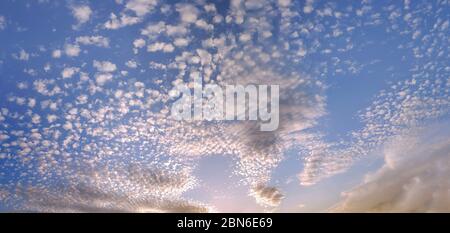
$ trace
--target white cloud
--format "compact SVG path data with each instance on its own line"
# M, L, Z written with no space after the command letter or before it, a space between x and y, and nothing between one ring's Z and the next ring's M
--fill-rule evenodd
M311 13L314 9L313 4L313 0L307 0L306 4L303 9L303 11L306 15L307 14Z
M28 83L24 82L19 82L17 85L17 87L22 90L29 88L28 87Z
M146 41L144 39L140 38L135 40L134 39L133 46L134 46L133 50L134 54L138 54L140 48L142 48L146 45Z
M176 38L174 41L174 45L178 47L184 47L188 45L189 44L189 40L185 38Z
M147 51L152 52L154 52L162 50L164 47L165 43L161 42L158 42L151 44L147 47Z
M169 43L159 42L155 42L155 43L148 45L147 50L149 52L154 52L161 51L169 53L169 52L173 52L175 48L174 47L173 45Z
M104 27L107 29L115 30L123 27L133 25L138 23L142 21L142 19L138 17L129 16L124 14L121 14L120 17L118 17L113 13L111 13L110 18L111 19L106 22L105 21Z
M450 150L449 129L448 125L439 125L426 130L411 131L410 133L396 137L387 144L384 150L384 159L385 163L379 170L372 174L367 175L363 183L355 188L343 194L343 200L330 210L338 212L446 212L450 211L450 201L449 197L450 183Z
M138 65L136 61L134 60L130 60L126 62L126 66L130 68L137 68Z
M19 53L20 54L15 54L12 56L16 59L24 61L28 61L30 57L30 54L25 51L26 50L21 49Z
M167 69L167 66L165 64L157 63L153 61L151 61L150 60L149 65L152 69L158 69L163 70Z
M67 130L71 130L73 127L72 123L68 121L63 125L63 129Z
M173 45L169 43L170 44L166 44L163 49L163 52L165 52L169 53L174 51L174 49L175 49Z
M28 107L33 108L35 107L36 103L36 99L32 98L29 98L28 101Z
M34 124L38 124L42 121L40 121L41 117L39 115L35 114L34 114L32 118L32 121L30 121Z
M70 57L74 57L79 56L79 54L81 51L79 45L67 44L64 49L65 50L65 54Z
M25 68L27 69L24 69L24 72L31 76L37 76L38 72L34 69L30 68L30 69Z
M56 121L58 118L56 115L50 114L48 116L47 114L47 119L48 123L52 123Z
M79 25L83 24L89 21L90 18L92 14L92 12L91 8L87 5L81 5L77 6L71 6L72 14L76 19L77 20Z
M209 24L204 20L202 19L198 20L195 23L195 25L199 28L200 28L204 30L212 30L214 29L213 25Z
M167 25L166 30L166 34L169 36L182 36L188 33L189 32L185 25Z
M252 10L256 10L262 8L266 2L258 0L246 0L244 4L247 9Z
M44 66L44 70L45 72L49 72L51 69L51 64L50 63L46 63Z
M82 36L76 38L76 43L82 44L85 45L93 45L101 47L109 47L109 39L105 37L101 36Z
M126 9L133 11L138 17L141 17L154 10L154 9L158 2L157 0L131 0L125 5Z
M303 12L307 14L311 13L313 11L313 7L310 5L308 5L303 8Z
M181 21L185 23L195 23L197 20L199 13L198 9L194 6L190 4L177 4L176 7L176 11L179 12Z
M165 33L167 36L172 37L178 36L178 37L186 35L189 31L186 24L172 25L168 25L167 26L165 22L160 22L156 23L151 23L145 28L141 30L141 34L146 36L150 39L154 40L155 39L162 34Z
M211 13L215 13L217 10L214 4L212 3L210 4L205 4L204 7L205 11Z
M79 68L73 67L66 67L68 68L64 68L64 69L61 73L62 77L65 78L70 78L76 73L79 71Z
M96 74L96 83L101 86L102 86L107 82L111 81L113 76L111 75L113 74L103 73L101 74Z
M425 79L410 79L398 82L387 89L380 91L371 105L364 110L360 115L361 121L365 123L363 128L351 133L354 143L350 145L343 145L344 148L336 146L323 142L324 145L317 147L306 157L303 171L299 175L300 182L304 185L311 185L324 178L346 171L357 159L367 155L382 145L393 137L400 134L405 130L422 125L425 122L439 118L449 113L449 97L448 88L450 85L442 85L448 77L442 76L434 76L432 81ZM425 92L422 90L434 90L431 92Z
M0 133L0 141L6 140L10 138L10 136L3 134ZM6 200L6 197L1 195L3 195L3 193L0 193L0 199L4 200L5 198ZM5 120L4 119L3 116L0 116L0 118L3 120L0 120L1 121Z
M140 38L135 40L134 39L133 46L136 48L143 48L145 46L146 42L144 39Z
M141 34L149 37L150 38L154 38L166 30L166 24L163 22L161 21L157 23L151 23L145 28L141 30Z
M251 35L248 33L244 33L239 36L239 40L243 42L247 42L251 40Z
M108 73L116 71L117 68L115 64L110 62L111 61L100 61L94 60L93 62L93 66L100 72Z
M291 0L278 0L278 2L279 6L284 7L289 7L290 3L291 5Z
M61 50L54 50L52 53L52 57L55 58L60 58L62 54Z

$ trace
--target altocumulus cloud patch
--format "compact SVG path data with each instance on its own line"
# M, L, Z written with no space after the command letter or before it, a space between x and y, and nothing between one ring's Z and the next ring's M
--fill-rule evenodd
M214 206L226 190L219 185L213 189L206 186L204 180L215 174L205 175L200 169L217 168L208 158L219 156L227 158L230 171L212 170L230 177L217 176L216 184L232 183L241 199L249 200L245 206L236 205L235 211L322 211L332 209L338 211L445 211L446 195L448 133L443 131L435 141L422 136L436 124L448 123L450 72L448 60L449 8L447 1L372 1L350 2L309 0L176 2L159 0L87 1L44 1L1 1L0 6L0 43L4 46L0 53L0 209L8 211L77 212L195 212L222 211ZM201 77L203 85L279 86L279 125L274 131L260 131L260 123L251 121L178 121L170 117L171 108L176 101L171 90L179 84L193 90L196 77ZM341 189L344 182L357 179L348 173L360 161L374 156L384 147L385 166L374 172L365 167L356 167L369 175L361 185L350 191ZM345 191L342 201L324 206L304 197L318 196L322 200L334 200ZM343 179L332 184L332 193L328 182L339 174ZM424 129L415 135L411 131Z

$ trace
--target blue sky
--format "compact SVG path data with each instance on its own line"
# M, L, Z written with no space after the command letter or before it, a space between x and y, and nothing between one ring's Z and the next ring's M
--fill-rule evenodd
M369 1L292 1L288 0L268 1L178 1L144 0L72 1L40 0L20 1L4 0L0 5L0 210L7 211L69 212L121 211L129 212L291 212L364 211L401 212L448 211L448 186L450 144L448 131L449 109L449 23L450 10L448 1ZM202 75L204 84L280 84L280 129L270 133L256 132L251 122L183 122L170 119L170 107L175 100L168 93L177 83L191 84L195 75Z

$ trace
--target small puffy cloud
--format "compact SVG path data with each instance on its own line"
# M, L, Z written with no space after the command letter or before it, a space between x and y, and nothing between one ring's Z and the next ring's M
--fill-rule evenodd
M136 61L134 60L130 60L126 62L126 66L130 68L137 68L138 65Z
M2 134L0 132L0 141L6 140L10 138L8 135ZM0 192L0 200L2 200L6 199L6 194ZM0 120L0 121L4 120L3 116L0 116L0 118L3 120Z
M112 80L113 76L111 73L117 70L117 66L113 63L109 61L99 61L95 60L93 61L93 65L100 73L96 74L95 77L96 83L101 86L102 86L106 83Z
M174 47L173 45L169 43L160 42L156 42L152 44L151 44L147 47L147 51L150 52L154 52L161 51L169 53L169 52L173 52L175 48Z
M41 121L41 117L39 115L35 114L32 116L32 118L31 122L34 124L39 124Z
M27 89L28 87L28 83L26 82L19 82L17 85L17 87L21 90Z
M157 63L153 61L151 61L150 60L149 65L152 69L158 69L163 70L167 69L167 66L165 64Z
M54 50L52 53L52 57L55 58L60 58L62 54L62 51L60 50Z
M141 30L141 34L149 37L150 38L155 38L162 33L166 31L166 23L162 22L157 22L159 23L152 23L150 24L145 28Z
M33 108L36 106L36 99L32 98L29 98L28 101L28 107Z
M111 13L110 18L104 25L105 28L108 29L113 30L121 28L126 26L133 25L137 23L141 22L142 19L138 17L129 16L124 14L121 14L120 17L118 17L113 13Z
M143 48L145 46L146 42L144 39L140 38L135 40L134 39L133 46L136 48Z
M22 60L28 60L30 56L26 51L22 49L19 54L19 59Z
M138 53L140 48L142 48L146 45L146 41L144 39L140 38L135 40L134 39L133 46L134 46L133 50L136 55Z
M245 7L250 10L255 10L259 9L263 7L265 3L264 1L254 0L249 0L245 1Z
M186 26L184 25L167 25L166 30L167 35L172 37L173 36L182 36L187 34L188 32L188 30Z
M13 57L16 59L24 61L28 61L30 57L30 54L25 51L26 50L21 49L19 53L20 54L13 54Z
M291 0L278 0L278 5L281 7L289 7L290 3L291 5Z
M71 6L72 14L76 20L77 20L79 25L83 24L89 21L90 18L92 14L92 12L91 8L87 5L81 5L77 6Z
M131 0L125 5L126 9L133 11L136 15L136 16L141 17L145 15L155 9L155 7L157 4L158 3L157 0Z
M307 0L305 6L303 8L303 13L308 14L314 11L314 6L313 8L314 0Z
M426 130L421 130L397 137L388 143L384 150L384 159L385 163L379 170L372 174L367 175L363 183L348 192L343 193L343 200L330 210L336 212L446 212L450 211L450 201L449 197L450 183L449 179L450 175L450 142L448 136L448 126L441 127L438 129L434 128Z
M111 78L113 77L112 74L104 73L100 74L98 74L94 77L96 78L96 83L101 86L102 86L107 82L108 82L113 79Z
M109 47L109 39L105 37L101 36L82 36L76 38L76 42L79 44L88 45L93 45L101 47Z
M165 43L161 42L158 42L151 44L147 47L147 51L150 52L154 52L162 50L165 45Z
M115 64L108 61L100 61L94 60L93 62L93 66L100 72L108 73L113 72L117 69L117 68Z
M251 34L247 33L244 33L239 36L239 40L243 42L247 42L250 41L252 37L251 38Z
M309 5L304 6L303 11L305 14L309 14L310 13L314 10L313 6L309 4Z
M210 3L212 4L208 4L204 5L204 7L205 11L209 13L213 13L217 11L217 10L214 4Z
M51 65L52 64L48 63L44 65L44 70L45 72L49 72L51 69Z
M194 6L190 4L177 4L176 9L177 12L179 12L181 21L185 23L195 23L197 20L199 13L198 9Z
M24 72L29 75L32 76L37 76L38 72L34 69L30 68L31 69L24 69Z
M56 121L58 118L56 115L50 114L48 116L47 114L47 119L48 123L52 123Z
M63 129L67 130L71 130L73 127L72 123L68 121L63 125Z
M79 68L73 67L66 67L68 68L64 68L64 69L61 73L61 74L64 79L66 78L70 78L76 73L79 71Z
M163 33L170 37L180 37L185 35L188 33L188 29L186 24L172 25L168 25L167 26L165 22L157 22L159 23L154 23L150 24L145 28L141 30L141 34L146 36L150 39L154 40L155 39Z
M172 44L166 44L163 49L163 52L169 52L167 53L172 52L173 52L175 48L174 47Z
M184 47L188 45L189 44L189 40L185 38L176 38L174 41L174 45L178 47Z
M199 28L203 29L204 30L213 30L213 25L207 23L205 20L201 19L202 20L197 20L195 23L195 25Z
M79 56L79 54L81 50L79 46L80 45L67 44L64 49L65 50L65 54L70 57L74 57Z

